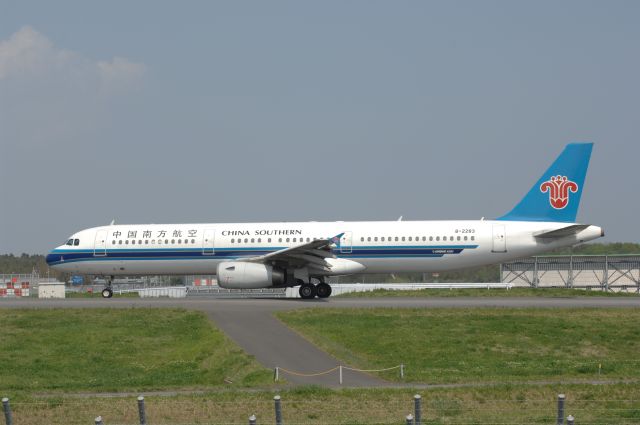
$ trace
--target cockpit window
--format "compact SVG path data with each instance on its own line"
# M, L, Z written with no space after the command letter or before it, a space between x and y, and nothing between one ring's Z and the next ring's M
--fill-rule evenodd
M66 245L71 246L73 245L73 241L75 241L73 239L69 239L66 244Z
M74 242L74 246L78 246L80 241L78 240L80 239L75 239Z

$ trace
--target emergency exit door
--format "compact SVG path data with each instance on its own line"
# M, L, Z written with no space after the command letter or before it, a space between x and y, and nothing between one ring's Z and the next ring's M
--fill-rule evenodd
M345 231L340 240L340 252L343 253L351 253L352 251L352 232L350 231Z
M506 246L506 240L505 225L493 225L493 241L492 252L498 253L502 253L507 251Z
M215 229L205 229L203 237L203 244L202 248L203 255L214 255L215 247L214 249L215 243Z

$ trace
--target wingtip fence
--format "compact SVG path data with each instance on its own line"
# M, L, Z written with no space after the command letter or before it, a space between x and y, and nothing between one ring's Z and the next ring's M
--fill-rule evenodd
M389 371L397 369L399 370L400 379L404 379L404 374L405 370L404 363L393 367L378 369L360 369L339 365L325 371L310 373L305 373L293 371L277 366L274 369L274 381L277 382L280 380L280 375L283 373L299 377L314 377L326 375L337 371L339 384L343 384L343 370L365 373L376 373Z
M414 411L405 417L406 425L422 425L423 412L421 395L417 394L413 396L414 402ZM565 394L559 394L557 400L557 425L565 425L564 417L565 411ZM281 399L280 395L273 396L275 415L275 425L284 425L283 419ZM137 397L139 416L139 421L140 425L147 425L147 417L145 409L145 401L143 396ZM2 402L6 425L14 425L9 399L5 397ZM258 421L256 415L252 414L249 418L249 425L257 425ZM575 425L575 420L574 416L570 415L566 417L566 425ZM106 425L102 416L97 416L94 421L95 425Z

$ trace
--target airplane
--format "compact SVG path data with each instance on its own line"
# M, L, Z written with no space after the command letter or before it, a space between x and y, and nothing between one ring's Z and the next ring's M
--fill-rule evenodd
M440 272L499 263L585 242L604 236L603 228L593 225L576 223L576 219L593 143L572 143L567 145L558 157L513 209L500 217L489 220L420 221L300 222L175 224L111 225L82 230L69 237L66 243L52 250L45 259L53 269L76 274L88 274L106 277L106 284L101 296L109 299L113 294L111 282L117 276L217 274L219 286L225 288L273 288L298 286L301 299L326 298L332 294L331 286L325 281L327 277L371 273Z

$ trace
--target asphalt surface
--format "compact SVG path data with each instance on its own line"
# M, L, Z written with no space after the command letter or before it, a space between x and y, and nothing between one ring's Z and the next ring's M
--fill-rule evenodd
M83 308L180 307L203 311L216 325L249 354L255 356L256 360L266 367L271 368L279 367L283 378L295 384L310 384L326 386L339 386L338 371L318 376L301 376L326 371L340 365L339 361L309 342L276 319L273 314L278 311L307 308L371 308L382 307L405 308L464 308L491 307L514 308L640 308L640 297L601 297L547 298L536 297L508 298L477 298L463 297L441 298L339 298L323 300L277 299L218 299L200 297L196 299L154 299L144 298L84 299L80 298L60 300L16 299L0 299L0 308ZM343 386L356 387L386 386L390 384L370 374L343 370ZM296 372L302 375L289 374L285 370Z

